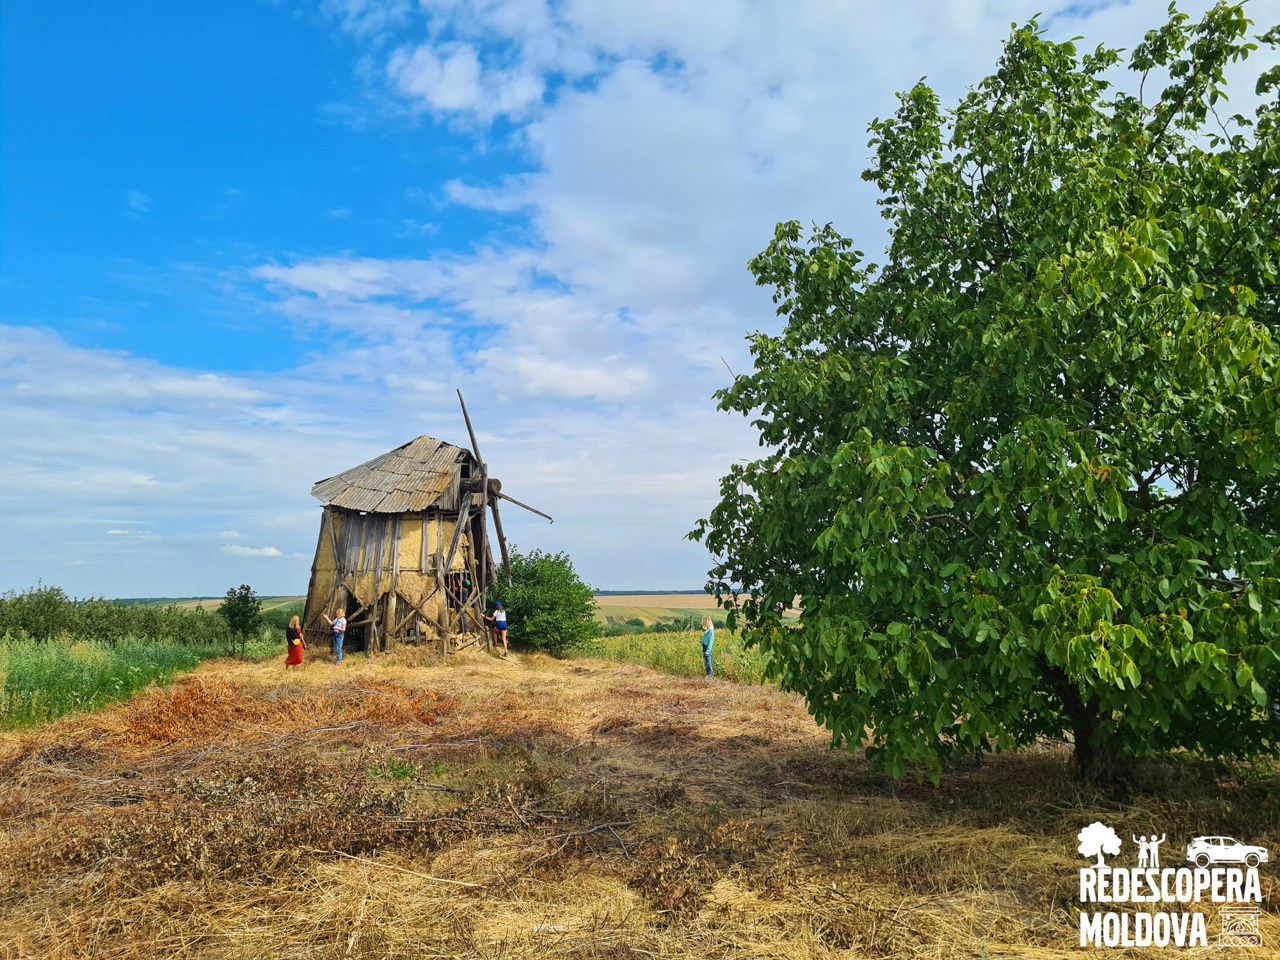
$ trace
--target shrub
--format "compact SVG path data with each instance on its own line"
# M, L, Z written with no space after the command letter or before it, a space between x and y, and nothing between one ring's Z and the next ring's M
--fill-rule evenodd
M579 578L568 555L564 553L550 554L536 549L526 554L513 549L511 553L512 587L493 587L489 595L489 610L499 599L505 605L510 623L509 640L513 644L559 655L574 646L597 635L598 628L594 621L595 602L593 589Z

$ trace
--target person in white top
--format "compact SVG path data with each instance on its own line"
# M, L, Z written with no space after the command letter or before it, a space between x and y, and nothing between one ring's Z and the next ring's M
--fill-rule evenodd
M341 665L343 661L343 647L347 625L344 609L338 608L335 618L330 619L326 612L322 612L322 616L330 625L332 630L333 646L336 664Z

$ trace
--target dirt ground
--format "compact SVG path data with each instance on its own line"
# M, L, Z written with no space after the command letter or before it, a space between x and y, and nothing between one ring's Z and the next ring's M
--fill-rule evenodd
M279 663L212 662L175 684L108 711L0 738L0 957L415 958L593 958L1078 957L1076 832L1093 819L1105 819L1122 835L1154 824L1239 833L1280 853L1280 826L1260 836L1258 823L1280 824L1275 782L1225 782L1175 773L1124 803L1083 791L1071 780L1063 748L1049 748L949 772L941 786L891 781L851 754L832 752L797 698L771 689L662 676L641 668L515 655L505 660L469 651L442 664L409 650L392 659L351 658L339 669L321 657L287 675ZM1274 864L1264 874L1263 942L1280 946Z

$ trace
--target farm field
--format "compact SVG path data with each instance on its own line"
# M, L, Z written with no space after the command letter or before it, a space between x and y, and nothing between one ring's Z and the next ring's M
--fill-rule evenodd
M622 594L596 595L596 601L599 606L612 608L620 606L635 605L646 607L696 609L709 611L717 609L714 596L703 593L677 593L673 594Z
M633 619L639 619L647 626L661 621L682 620L699 623L704 614L713 614L719 622L724 617L710 595L696 594L633 594L596 596L596 620L603 625L620 624ZM177 601L155 601L166 604L173 602L180 609L197 609L215 610L222 604L222 597L185 599ZM262 597L264 611L306 601L304 596Z
M618 625L639 619L646 627L661 622L682 621L692 626L700 623L702 616L710 614L719 623L723 623L724 613L717 605L713 596L706 594L621 594L621 595L596 595L596 621L605 626Z
M1207 827L1280 849L1280 804L1274 779L1249 783L1186 763L1151 767L1133 798L1123 802L1085 790L1069 779L1067 749L1053 746L949 772L940 787L891 781L848 753L832 752L798 699L772 688L666 676L638 666L517 654L506 660L467 651L442 664L409 649L392 658L351 657L340 671L321 656L286 676L279 662L211 661L166 688L149 689L128 703L0 739L0 957L403 958L877 957L1078 957L1076 833L1099 818L1123 836L1156 825L1187 831ZM1275 869L1264 870L1263 943L1280 943ZM1187 957L1221 955L1213 945Z
M220 597L200 598L177 601L175 605L180 609L194 609L201 608L212 611L221 606L224 598ZM295 603L305 602L305 596L278 596L276 597L260 597L263 612ZM164 603L168 603L173 601L159 601Z
M714 614L719 622L722 617L712 596L705 594L626 594L622 595L599 595L595 598L597 606L595 618L602 626L614 626L637 621L649 626L659 622L682 621L689 624L700 623L702 615Z

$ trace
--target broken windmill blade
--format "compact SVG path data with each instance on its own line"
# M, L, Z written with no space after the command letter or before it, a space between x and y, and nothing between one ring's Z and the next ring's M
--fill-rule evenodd
M554 523L552 517L501 492L501 483L498 479L489 477L487 464L480 453L475 432L460 389L457 392L472 448L480 473L477 494L481 511L481 530L482 544L487 545L487 529L483 519L483 513L486 503L492 513L495 531L498 541L503 564L503 573L509 589L512 585L510 557L498 506L499 499L505 499ZM488 555L487 550L482 550L481 556ZM486 575L485 582L490 579Z

